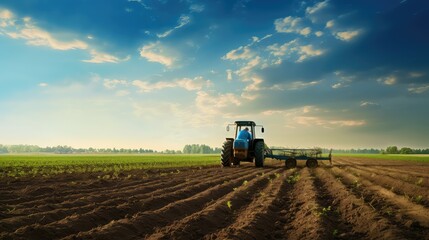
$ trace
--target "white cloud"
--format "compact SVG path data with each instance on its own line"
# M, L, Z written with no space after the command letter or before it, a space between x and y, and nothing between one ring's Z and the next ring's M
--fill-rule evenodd
M6 9L0 9L0 19L10 19L14 18L14 16L12 12Z
M249 46L255 44L253 43L258 43L273 36L272 34L266 34L268 35L263 36L265 37L259 38L255 36L252 37L253 42L250 44L249 45Z
M313 14L328 6L328 2L330 1L326 0L322 2L320 2L311 7L307 7L306 9L306 13L309 14Z
M274 85L269 89L274 90L278 90L282 91L287 90L298 90L313 86L314 86L320 83L320 81L313 81L309 82L299 81L294 81L294 82L282 84L276 84Z
M337 71L333 73L335 74L335 76L339 78L337 83L333 84L332 87L332 88L336 89L346 87L348 87L352 81L357 77L353 75L345 75L343 72Z
M176 81L178 87L180 87L185 89L189 91L200 90L204 87L207 87L211 85L211 81L209 80L204 79L202 76L198 76L193 79L188 78L184 78Z
M227 69L226 72L227 76L227 80L230 81L232 80L232 70L231 69Z
M245 99L250 100L254 100L260 96L254 92L261 90L260 86L263 81L260 77L254 76L250 78L251 83L245 87L245 88L242 94L240 95Z
M42 87L46 87L49 85L47 83L41 82L43 83L39 83L38 86Z
M392 85L396 84L397 80L396 76L392 75L390 76L384 77L377 79L377 81L386 85Z
M409 92L416 94L420 94L425 92L429 90L429 84L425 84L427 85L417 86L419 87L413 86L409 88L408 89Z
M82 60L83 62L96 63L107 63L105 62L113 63L117 63L123 61L127 61L131 58L129 56L123 59L121 59L112 55L105 53L99 52L95 50L90 50L90 53L92 58L88 60Z
M15 32L6 31L5 34L14 39L25 39L28 45L41 46L47 46L53 49L60 50L84 49L88 49L88 46L85 42L78 40L66 41L62 41L55 38L48 32L31 25L26 24L25 27Z
M250 71L258 65L260 64L261 58L258 56L248 62L245 66L235 72L237 75L241 76L245 76L250 73Z
M325 109L321 109L314 106L303 106L298 108L283 110L266 110L260 114L267 116L280 115L275 118L284 118L283 120L288 128L316 127L320 127L332 129L332 128L345 127L356 127L365 125L368 123L364 120L356 119L344 119L340 117L333 117L334 113L329 110ZM329 116L325 115L329 112Z
M4 9L0 9L0 32L14 39L21 39L25 40L26 44L34 46L45 46L57 50L62 50L62 51L79 49L87 51L91 54L92 58L83 62L98 63L110 62L115 63L128 60L130 58L120 59L110 54L98 52L94 47L90 46L84 41L76 39L60 39L56 37L54 33L49 32L36 26L33 20L29 17L25 17L21 19L15 17L15 16L11 11ZM91 40L94 38L90 35L86 37Z
M204 87L208 87L211 85L211 81L207 80L200 76L199 76L192 79L188 78L178 79L174 81L168 82L162 81L154 83L148 82L149 81L133 80L132 85L138 88L140 92L150 92L155 90L159 90L167 88L182 88L189 91L194 91L203 89Z
M183 27L191 22L190 17L186 15L182 15L179 17L178 24L178 25L173 28L168 30L161 34L157 34L157 37L162 38L166 37L172 33L173 31Z
M222 59L227 60L232 60L247 59L251 58L254 55L248 46L240 46L239 48L232 50L222 57Z
M155 42L157 43L151 43L142 47L140 50L140 56L145 57L148 61L152 62L156 62L164 65L168 67L172 66L174 62L174 58L170 56L168 56L166 48L162 46L160 42Z
M304 36L308 36L311 32L311 28L309 27L305 27L307 28L303 28L303 29L299 31L300 34Z
M323 32L322 31L318 31L314 33L317 37L319 37L323 36Z
M322 50L314 49L312 45L305 45L307 46L302 46L299 48L299 52L300 56L297 62L302 62L310 57L318 56L323 54L325 52Z
M366 125L366 121L362 120L331 120L325 119L321 117L311 116L299 116L294 118L295 123L300 124L298 125L313 126L318 126L330 128L341 126L339 127L353 127Z
M14 16L12 12L6 9L0 9L0 35L3 32L1 28L5 28L9 26L13 26L15 23L15 21Z
M173 88L177 86L178 85L174 82L162 82L151 83L147 81L135 80L133 82L132 80L132 85L136 86L139 90L141 92L149 92L166 88Z
M332 88L336 89L340 88L345 87L344 83L340 82L338 83L336 83L332 85Z
M378 106L379 104L369 101L362 101L360 105L362 107L363 107Z
M278 44L274 44L267 47L267 51L268 49L272 55L277 56L284 56L284 55L292 53L293 51L297 51L298 50L296 46L298 45L297 39L296 39L279 46Z
M276 19L274 23L276 31L280 33L297 33L306 36L311 33L311 29L308 27L303 26L302 21L302 19L298 17L295 18L291 16L289 16L284 18Z
M231 106L240 106L241 104L240 100L233 94L231 93L212 95L204 91L199 91L195 100L196 107L203 113L205 114L209 114L214 115L221 114L223 109L227 108Z
M192 4L189 9L190 9L191 12L195 12L199 13L203 11L204 11L205 7L204 5L194 4Z
M118 85L122 85L127 86L128 84L129 83L125 80L109 79L104 79L103 83L104 87L106 87L108 89L113 89L117 87Z
M331 28L335 25L335 21L333 20L331 20L327 22L325 27L327 28Z
M302 62L308 58L318 56L323 54L324 50L319 49L315 49L312 44L308 45L300 46L297 40L298 39L296 39L279 46L278 44L274 44L267 47L267 50L274 56L282 56L287 55L288 57L292 56L293 52L297 54L298 58L295 62Z
M345 41L349 41L358 36L361 32L361 30L352 30L354 31L349 31L337 32L335 33L335 37L340 40Z

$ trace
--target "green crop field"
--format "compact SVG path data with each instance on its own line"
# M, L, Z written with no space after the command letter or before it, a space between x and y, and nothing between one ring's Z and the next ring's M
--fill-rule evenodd
M429 155L425 154L333 154L333 156L341 157L343 156L347 157L366 158L380 159L393 160L413 161L420 162L429 162Z
M73 173L106 172L117 174L124 170L146 169L150 169L173 168L199 166L215 165L220 163L219 155L167 155L165 154L153 155L66 155L39 155L0 155L0 177L44 176L56 174Z

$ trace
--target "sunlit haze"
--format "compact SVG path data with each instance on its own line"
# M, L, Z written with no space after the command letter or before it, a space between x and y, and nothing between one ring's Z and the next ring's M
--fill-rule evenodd
M55 1L24 0L0 0L0 144L32 144L42 146L68 145L74 147L119 148L182 149L185 144L204 144L219 148L226 137L230 136L234 131L226 132L226 125L237 120L252 120L265 126L265 133L261 135L269 146L347 148L383 148L392 145L421 148L429 146L429 1L404 0L363 1L359 0L291 1L224 0L216 1L173 0Z

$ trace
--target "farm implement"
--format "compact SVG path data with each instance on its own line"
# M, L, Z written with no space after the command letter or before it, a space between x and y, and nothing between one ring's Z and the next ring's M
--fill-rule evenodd
M297 160L306 160L306 166L310 168L314 168L318 166L318 161L325 161L329 160L330 164L332 164L331 157L331 150L328 157L322 157L322 150L318 148L308 149L268 148L264 141L264 139L256 137L256 127L260 127L263 134L265 128L261 125L257 125L252 121L237 121L233 124L227 124L227 131L229 131L232 125L235 129L235 138L227 138L223 145L221 155L221 162L222 166L227 167L234 165L240 165L240 162L254 162L256 167L263 167L265 158L269 158L284 161L286 168L294 168L297 164Z

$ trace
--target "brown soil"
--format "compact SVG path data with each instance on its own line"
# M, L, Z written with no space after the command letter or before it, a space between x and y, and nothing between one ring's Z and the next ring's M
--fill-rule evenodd
M265 168L256 168L251 164L243 164L239 167L228 168L214 167L125 172L115 179L104 179L96 174L80 174L14 180L0 179L0 239L429 239L429 164L413 162L337 157L332 167L321 162L317 169L306 168L304 162L299 162L297 169L285 169L283 162L267 160Z

